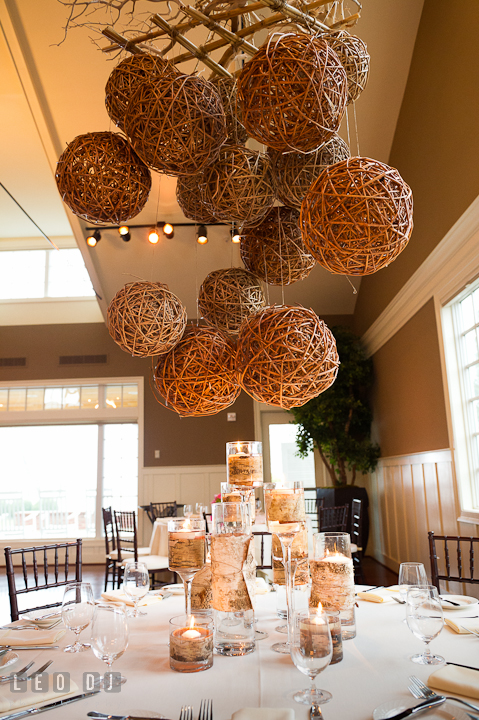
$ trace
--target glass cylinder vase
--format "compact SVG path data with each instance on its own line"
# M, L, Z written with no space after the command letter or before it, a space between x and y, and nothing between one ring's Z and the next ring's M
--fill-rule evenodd
M204 567L206 560L206 529L205 520L191 517L177 518L168 521L168 569L179 574L183 581L185 588L185 610L187 615L191 616L191 587L194 576Z
M229 485L248 487L252 488L261 486L263 483L263 468L262 443L255 441L239 441L237 442L227 442L226 447L227 473L227 481Z

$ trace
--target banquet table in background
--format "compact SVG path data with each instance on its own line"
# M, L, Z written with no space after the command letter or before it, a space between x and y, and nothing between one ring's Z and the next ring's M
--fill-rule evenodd
M273 630L278 624L275 608L275 593L257 597L257 628L268 632L270 637L257 643L256 652L243 657L226 657L215 655L213 668L194 674L183 674L169 670L168 639L168 620L184 611L184 596L172 596L146 608L147 616L129 620L130 640L126 653L114 663L113 670L121 671L127 678L119 693L101 693L97 696L63 708L60 715L54 710L43 713L44 720L78 720L92 710L118 715L150 713L155 712L176 720L182 705L193 704L196 718L201 698L212 698L214 703L214 720L229 720L233 712L245 707L294 708L296 720L307 720L310 708L297 704L289 697L292 691L307 687L309 680L296 669L289 656L275 654L271 649L273 642L285 638ZM408 656L422 649L423 644L414 637L403 620L405 615L404 606L394 603L380 604L360 601L357 611L357 637L344 643L344 660L326 669L317 679L317 685L332 692L333 700L322 707L325 720L370 720L374 708L387 700L402 699L410 704L412 699L407 689L409 675L415 674L426 682L430 669L412 663ZM51 672L69 671L74 682L81 686L83 672L103 672L106 666L89 651L77 656L57 651L22 651L21 659L41 662L53 657ZM458 635L446 628L432 644L432 649L450 661L478 667L479 639L471 635ZM469 609L449 613L450 617L475 614ZM62 648L72 639L68 633L60 642ZM87 641L87 629L81 638Z

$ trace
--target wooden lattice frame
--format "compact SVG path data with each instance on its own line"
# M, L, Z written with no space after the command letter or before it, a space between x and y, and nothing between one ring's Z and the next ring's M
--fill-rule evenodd
M303 201L301 212L301 225L305 244L318 263L333 273L360 276L369 275L390 264L407 245L413 229L413 202L411 190L396 169L378 161L362 157L354 157L326 168L311 188Z
M264 293L256 277L251 273L240 268L228 268L210 272L201 285L198 300L198 306L205 320L219 330L233 334L237 334L242 323L245 318L263 308L265 301Z
M240 384L249 395L258 401L288 409L301 406L327 389L336 379L339 363L335 339L328 327L313 311L302 307L282 306L273 306L264 309L244 321L239 333L237 349L237 363Z
M151 186L151 173L124 137L118 134L107 132L95 132L78 136L69 144L58 160L55 176L59 192L63 200L75 215L91 223L100 223L123 224L140 213L147 201Z
M189 325L186 329L183 337L173 350L159 358L153 378L157 401L184 417L196 417L213 415L230 406L237 398L240 392L235 367L235 350L233 344L221 333L211 328Z
M301 152L310 152L318 148L338 131L345 110L347 97L347 81L345 72L338 57L325 40L298 33L274 33L245 65L238 77L237 101L242 113L242 122L248 134L259 142L279 151L294 150Z
M168 352L179 342L185 330L187 317L185 308L177 296L172 293L165 284L145 281L127 283L115 296L108 307L108 329L111 337L122 349L136 357L144 357L157 355Z
M303 241L299 221L299 211L285 207L276 207L271 209L259 225L253 228L242 228L240 250L241 258L246 268L252 273L267 283L273 285L285 286L307 277L310 273L315 264L314 258L307 250Z

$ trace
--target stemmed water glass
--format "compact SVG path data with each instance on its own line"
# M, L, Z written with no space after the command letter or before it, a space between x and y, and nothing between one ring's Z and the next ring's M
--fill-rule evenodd
M183 507L183 514L185 518L190 517L193 515L193 505L191 504L185 504Z
M417 654L409 658L415 663L427 665L436 665L445 662L443 656L432 655L428 644L442 631L444 624L444 618L442 606L438 596L437 588L430 585L419 585L409 589L407 593L406 616L407 624L412 633L426 644L423 654Z
M127 679L122 676L116 677L111 672L112 663L124 653L128 645L128 625L125 605L121 603L99 603L95 608L91 631L91 647L96 657L104 661L108 667L108 672L100 680L100 687L108 688L125 683Z
M315 684L315 677L329 665L332 657L332 642L328 618L324 613L310 609L295 612L294 617L291 641L291 656L296 668L309 677L311 681L310 688L294 693L293 697L296 702L309 705L327 703L333 696L327 691L318 689Z
M65 626L76 634L75 643L64 648L64 652L69 652L73 653L82 652L90 648L90 644L86 643L80 643L78 639L79 635L91 622L95 608L91 584L90 583L74 582L65 587L62 605L62 619Z
M149 591L149 576L148 569L145 563L132 561L127 563L124 569L123 582L123 590L126 596L130 598L134 604L134 608L126 613L128 617L137 617L146 615L146 613L138 610L138 604L142 598L146 596Z
M406 602L406 599L409 588L420 585L427 585L428 582L424 565L418 562L405 562L400 565L398 581L400 599Z

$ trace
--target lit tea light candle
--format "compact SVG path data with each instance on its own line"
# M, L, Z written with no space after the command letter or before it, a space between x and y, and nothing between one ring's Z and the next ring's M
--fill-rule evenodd
M195 619L192 615L190 622L190 624L189 629L184 632L183 631L182 637L185 638L191 639L201 637L201 632L200 632L194 628Z
M354 603L354 571L352 559L338 552L326 553L322 559L310 560L312 587L310 605L316 605L319 601L328 609L344 610L352 607Z
M239 486L260 486L263 482L263 472L261 448L261 443L250 441L240 441L236 443L227 443L227 460L228 484Z
M170 619L170 668L182 672L195 672L207 669L213 665L213 631L211 618L196 620L193 615L189 620L189 626L184 626L185 616Z
M168 546L169 568L173 571L200 569L204 566L205 562L206 543L205 538L204 521L192 520L186 518L181 525L179 520L169 521L168 526ZM192 522L199 526L199 528L195 528Z

